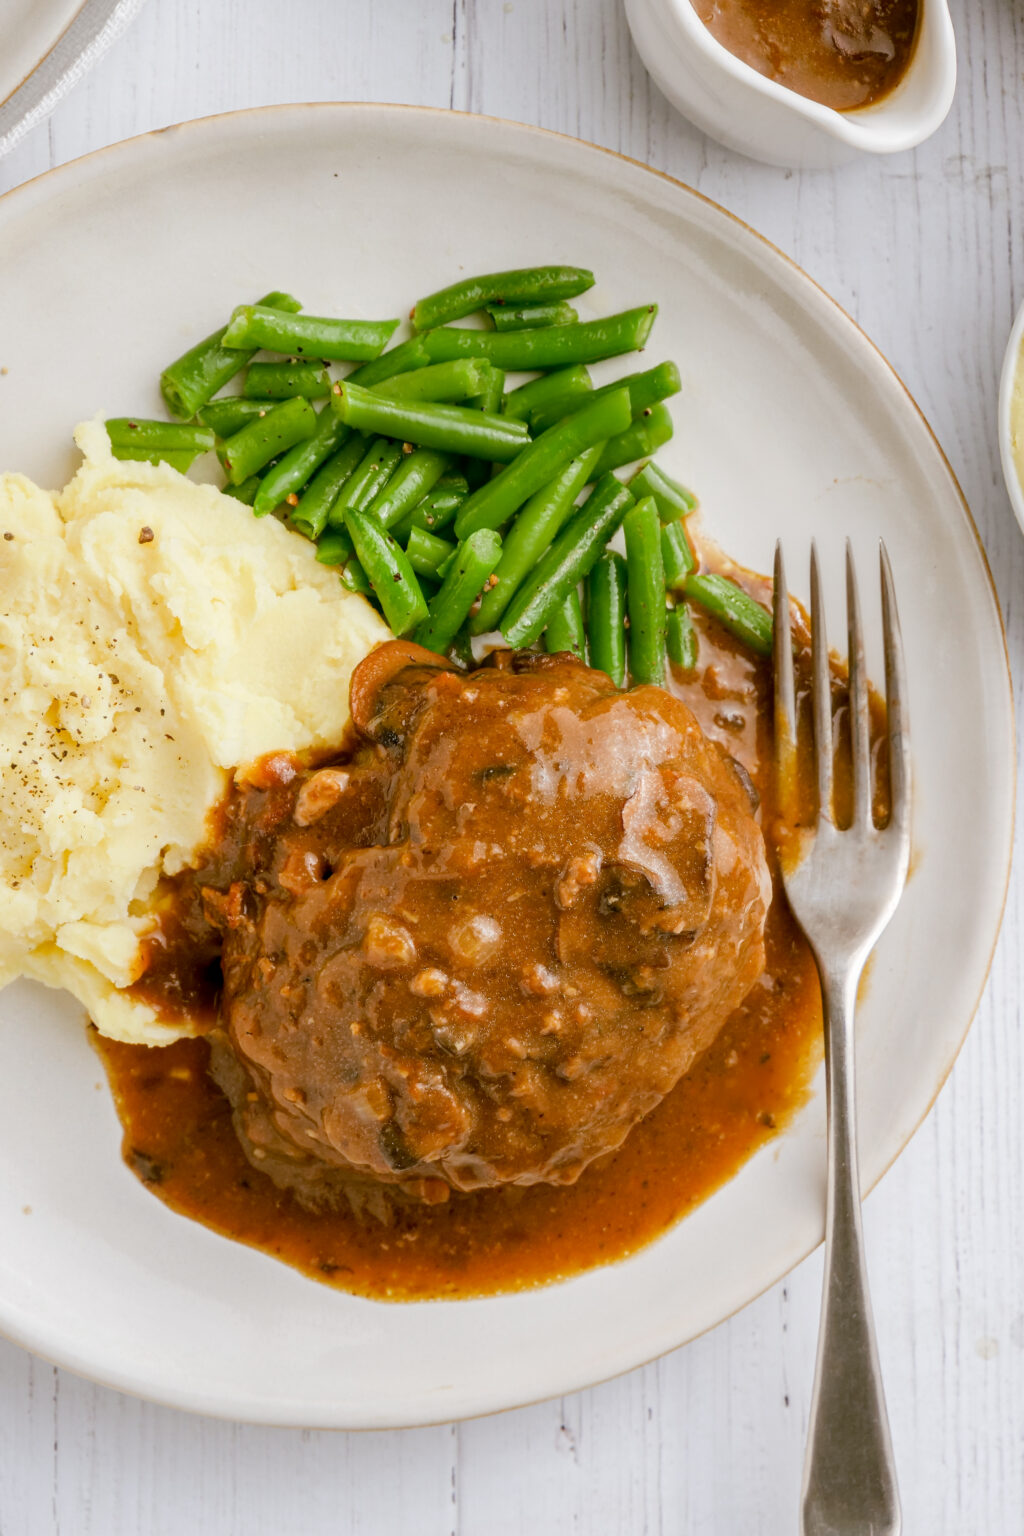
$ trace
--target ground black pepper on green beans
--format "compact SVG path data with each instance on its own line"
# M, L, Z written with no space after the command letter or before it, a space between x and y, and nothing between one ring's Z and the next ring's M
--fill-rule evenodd
M430 615L420 625L414 634L417 643L443 654L447 651L468 615L473 604L498 563L501 552L501 540L497 533L484 529L472 534L459 547L443 581L441 588L431 605Z
M383 350L398 324L397 320L374 321L339 319L301 314L290 314L264 306L243 306L236 308L224 333L223 344L225 348L263 349L301 358L353 361L375 360Z
M413 324L418 331L447 324L493 304L541 304L573 298L588 290L594 283L594 274L586 269L564 266L544 266L511 270L463 279L419 300L413 308Z
M419 526L429 531L436 532L448 526L455 518L468 493L468 480L461 474L444 474L433 489L408 515L409 526Z
M342 487L328 515L328 523L332 526L339 525L345 520L348 509L366 510L386 485L403 457L401 444L379 436L371 442L364 455Z
M529 441L528 428L521 422L461 406L419 401L390 399L374 391L343 382L335 386L331 406L342 420L359 430L390 435L401 440L451 453L504 462L514 459Z
M220 451L231 484L238 484L299 442L313 436L317 426L317 416L309 402L299 397L281 402L261 417L254 418L224 443Z
M540 637L550 615L571 589L586 577L619 527L633 500L631 492L611 475L607 475L598 482L585 502L573 515L531 575L515 595L501 622L501 632L508 644L517 647L530 645Z
M386 621L395 635L406 635L427 617L427 607L415 574L405 553L375 517L367 511L351 506L346 511L345 526L351 537L359 563L380 603Z
M309 484L291 515L293 525L311 539L318 540L326 527L330 513L346 483L362 460L368 446L367 438L357 433L328 459Z
M572 459L599 441L605 441L630 420L628 391L621 390L581 409L531 442L510 465L467 499L456 520L456 530L461 538L481 527L498 528L521 507L526 500L550 481Z
M247 365L257 348L243 351L226 347L223 343L226 327L208 336L169 365L162 373L160 382L161 392L171 414L183 418L190 418ZM258 303L260 307L294 313L303 308L297 299L286 293L275 291L264 296Z
M406 550L410 563L418 576L435 577L440 566L447 561L448 557L456 552L457 546L418 527L413 527L409 534Z
M199 422L213 430L216 436L223 440L233 435L250 421L263 416L279 402L269 400L247 399L241 396L234 396L222 399L213 400L197 412Z
M469 620L472 634L484 634L496 628L515 592L547 550L571 514L577 497L590 479L603 445L598 444L567 464L553 480L534 494L518 514L505 537L500 561L494 572L495 582L482 597L479 611Z
M628 375L594 391L593 398L600 398L620 388L629 389L633 419L681 390L681 379L678 368L673 362L664 362L649 370ZM566 414L562 401L556 397L548 404L531 413L531 428L535 431L542 431Z
M272 511L290 496L297 495L321 466L338 450L352 434L329 410L322 410L318 416L316 428L312 436L292 447L264 476L253 504L258 516Z
M373 361L364 363L347 376L347 382L370 388L405 373L430 365L431 359L421 338L416 337L402 343L383 353Z
M114 458L170 462L175 467L183 471L202 453L212 450L214 446L214 432L207 427L188 424L178 424L140 418L109 418L105 424Z
M656 404L617 436L608 440L597 470L599 474L606 473L653 453L671 439L673 432L672 416L664 405Z
M644 347L657 315L657 304L645 306L600 320L504 333L488 332L455 327L444 327L426 332L422 339L432 361L445 361L461 356L482 357L507 371L526 371L561 367L573 363L593 363Z
M314 363L253 362L248 367L242 389L243 397L260 400L272 399L276 400L299 396L312 400L326 398L331 390L330 373L323 367Z
M394 528L433 490L453 462L452 456L432 449L420 448L405 457L370 504L369 510L377 516L386 528Z
M586 654L618 684L664 680L666 659L687 670L697 664L697 639L689 604L696 601L760 655L771 650L771 616L726 576L700 571L684 523L697 501L649 456L673 435L665 402L680 389L679 367L667 360L595 387L587 366L645 347L658 311L653 304L582 322L570 300L594 283L587 269L549 266L465 278L419 301L413 316L418 334L387 349L399 322L311 317L286 293L236 308L229 323L166 368L160 383L172 414L197 415L198 422L181 425L116 418L107 425L114 454L186 468L215 442L229 478L227 492L260 514L281 509L289 526L315 542L318 561L337 570L343 585L378 602L394 631L472 662L471 636L500 629L507 644ZM647 460L626 487L611 471L639 459ZM505 370L540 374L505 394ZM241 395L211 398L246 367ZM627 560L606 547L624 520ZM356 363L345 378L331 383L330 360ZM449 324L476 312L486 328ZM278 357L253 360L261 346ZM319 415L309 402L327 398Z

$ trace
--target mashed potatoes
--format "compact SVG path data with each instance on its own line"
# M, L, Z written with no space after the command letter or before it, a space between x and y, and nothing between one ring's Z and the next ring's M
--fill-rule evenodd
M103 426L92 422L75 434L86 460L69 486L55 497L18 475L0 476L0 987L22 974L73 992L103 1032L128 1040L161 1043L181 1032L160 1021L148 1005L121 992L140 972L139 934L147 928L146 905L159 877L187 865L203 840L205 818L226 787L229 771L270 750L325 748L337 743L348 719L348 684L354 664L389 633L368 604L342 589L337 574L317 564L311 546L272 518L258 520L241 504L168 468L114 461Z

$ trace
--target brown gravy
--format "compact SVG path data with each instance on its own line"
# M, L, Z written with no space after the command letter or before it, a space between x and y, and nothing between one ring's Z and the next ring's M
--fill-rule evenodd
M635 1127L619 1150L595 1163L570 1187L509 1187L457 1196L434 1206L395 1200L382 1193L373 1214L358 1202L334 1212L312 1213L248 1163L233 1129L229 1103L207 1074L209 1049L204 1039L187 1039L165 1048L124 1045L92 1034L104 1063L124 1130L123 1154L130 1168L172 1209L340 1288L380 1300L471 1297L545 1284L624 1257L657 1237L727 1181L760 1146L779 1133L806 1098L808 1081L822 1054L820 999L814 964L779 889L776 846L784 846L811 812L812 793L805 770L801 775L798 822L781 826L771 787L770 665L745 651L712 620L696 612L701 657L694 673L674 677L672 687L696 712L707 735L720 740L748 772L759 794L776 892L767 923L767 971L707 1052L656 1109ZM802 765L810 763L806 654L797 657ZM743 575L744 586L763 601L768 595L768 583ZM842 677L836 673L838 730L843 732ZM850 788L837 771L839 819ZM875 737L880 735L883 707L873 698Z
M724 47L760 73L799 94L842 112L872 105L894 89L909 67L918 30L919 0L691 0L699 18Z

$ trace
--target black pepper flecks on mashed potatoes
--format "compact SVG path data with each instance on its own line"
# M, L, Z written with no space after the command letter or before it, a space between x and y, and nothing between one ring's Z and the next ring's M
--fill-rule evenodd
M203 839L207 815L226 789L229 771L271 750L320 751L339 743L348 719L349 678L354 665L389 632L367 603L342 589L337 574L317 564L313 547L271 518L256 520L241 504L166 467L115 461L102 423L87 423L75 435L86 459L66 490L52 495L17 474L0 475L0 882L0 987L21 974L73 992L104 1032L123 1039L162 1043L183 1031L160 1021L150 1005L120 993L139 973L139 936L148 925L146 904L160 876L186 866Z

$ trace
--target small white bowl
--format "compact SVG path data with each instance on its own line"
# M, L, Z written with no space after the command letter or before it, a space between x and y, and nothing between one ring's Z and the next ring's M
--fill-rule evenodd
M892 153L912 148L930 136L944 120L952 102L956 79L955 42L947 0L923 0L920 31L906 75L896 88L872 106L842 113L806 98L758 73L719 43L697 15L690 0L624 0L636 48L655 81L676 108L704 132L734 150L767 163L802 169L831 168L852 159L857 152Z
M1019 418L1016 424L1018 440L1024 441L1024 303L1017 312L1006 351L1001 374L998 409L998 431L1001 460L1009 498L1019 524L1024 531L1024 484L1021 479L1024 472L1024 459L1019 469L1014 451L1012 410L1015 384L1020 369L1022 399Z

